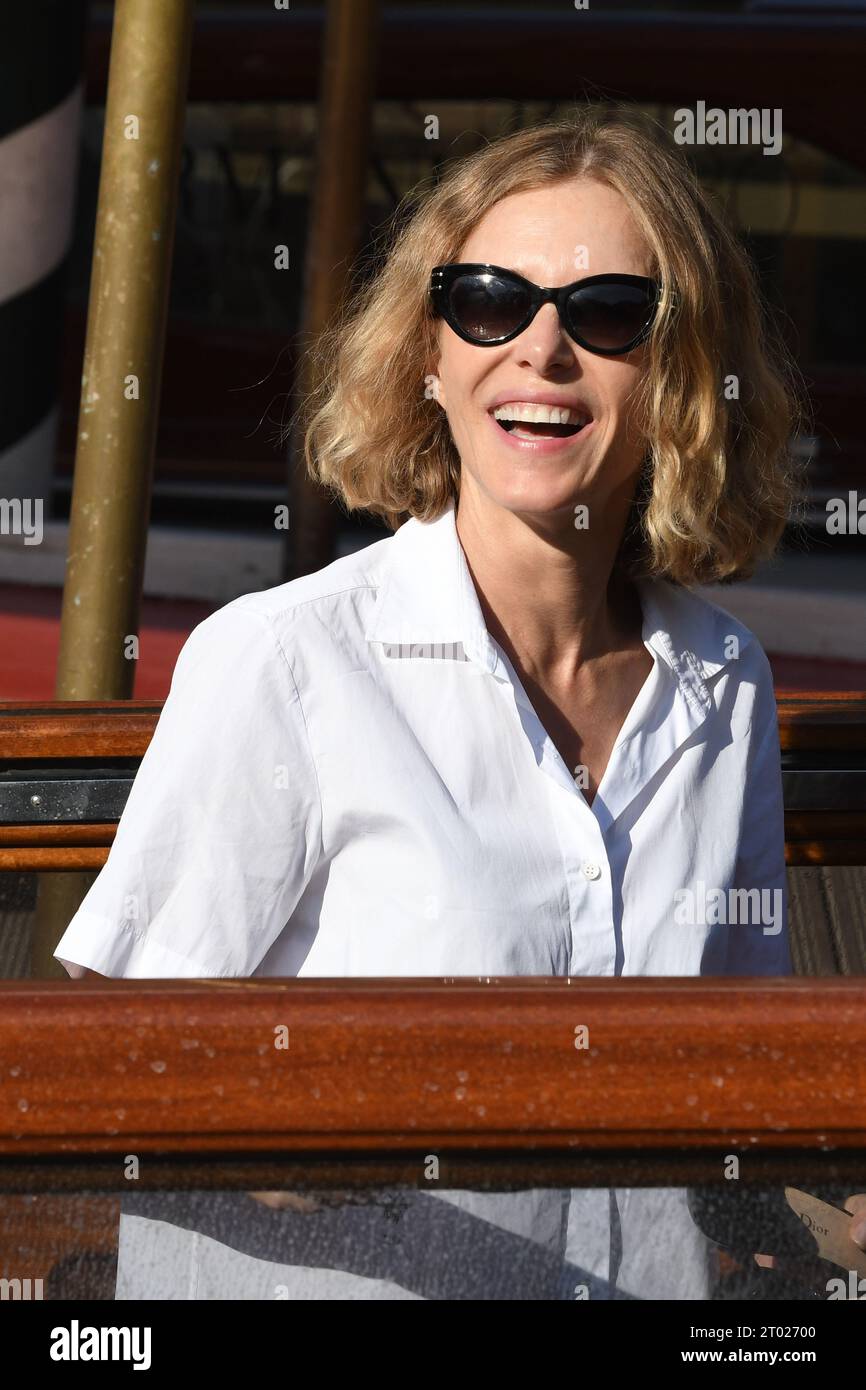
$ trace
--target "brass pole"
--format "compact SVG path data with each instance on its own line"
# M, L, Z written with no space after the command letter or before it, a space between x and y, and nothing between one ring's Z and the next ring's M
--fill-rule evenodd
M351 265L358 251L366 184L374 88L379 0L329 0L325 30L314 192L308 231L301 344L310 343L320 333L344 297ZM282 577L294 578L322 567L333 558L337 513L326 494L308 479L303 465L302 442L296 431L290 445L290 524ZM302 400L312 383L308 357L302 352L296 366L295 399Z
M194 0L117 0L114 16L99 191L55 693L58 700L130 698L134 689L136 645L127 640L137 635L151 495L153 466L194 4Z
M134 690L139 619L148 526L193 17L194 0L117 0L114 14L101 167L55 694L61 700L128 699ZM40 874L31 943L31 974L35 977L66 975L51 953L95 875L83 873Z

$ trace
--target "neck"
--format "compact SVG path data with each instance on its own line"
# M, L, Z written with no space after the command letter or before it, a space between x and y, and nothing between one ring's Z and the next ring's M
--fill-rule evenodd
M456 515L457 530L489 632L522 668L536 678L568 680L593 659L641 639L641 608L634 586L612 570L628 515L631 498L609 499L605 513L588 530L575 530L571 516L542 518L514 512L479 498L475 492L462 487Z

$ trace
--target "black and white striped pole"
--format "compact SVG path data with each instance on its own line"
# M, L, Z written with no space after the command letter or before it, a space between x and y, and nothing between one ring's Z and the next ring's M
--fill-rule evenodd
M59 358L62 336L66 261L72 233L83 96L83 61L87 0L7 0L0 8L0 501L0 530L21 530L30 544L42 538L32 533L50 507L58 416Z

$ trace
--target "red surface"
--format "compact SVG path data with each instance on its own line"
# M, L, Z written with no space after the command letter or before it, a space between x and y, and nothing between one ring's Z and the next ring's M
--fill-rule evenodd
M0 584L0 700L54 700L54 681L59 638L61 591L53 589ZM176 658L189 632L219 605L205 602L148 598L143 601L140 630L140 654L134 691L136 700L162 700L167 694ZM863 690L866 686L866 663L770 655L778 693L804 689Z
M0 584L0 700L54 700L62 595L61 590ZM189 632L218 605L206 602L145 598L142 605L138 666L133 694L138 700L162 700L167 695L173 668L180 650Z

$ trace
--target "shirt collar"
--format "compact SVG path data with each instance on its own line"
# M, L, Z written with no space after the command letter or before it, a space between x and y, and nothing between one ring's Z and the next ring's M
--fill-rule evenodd
M404 523L390 540L385 570L371 622L365 634L367 641L411 645L461 644L465 655L493 675L501 666L498 650L489 634L457 531L454 500L436 520L425 522L413 518ZM646 646L670 669L693 715L705 718L712 704L708 683L741 652L754 636L730 614L668 580L637 580L643 613L643 639Z
M403 524L391 539L383 582L380 587L372 621L365 634L366 640L405 645L462 644L466 656L492 673L498 664L498 656L487 628L456 528L456 510L452 499L443 513L433 521L425 522L413 518Z

